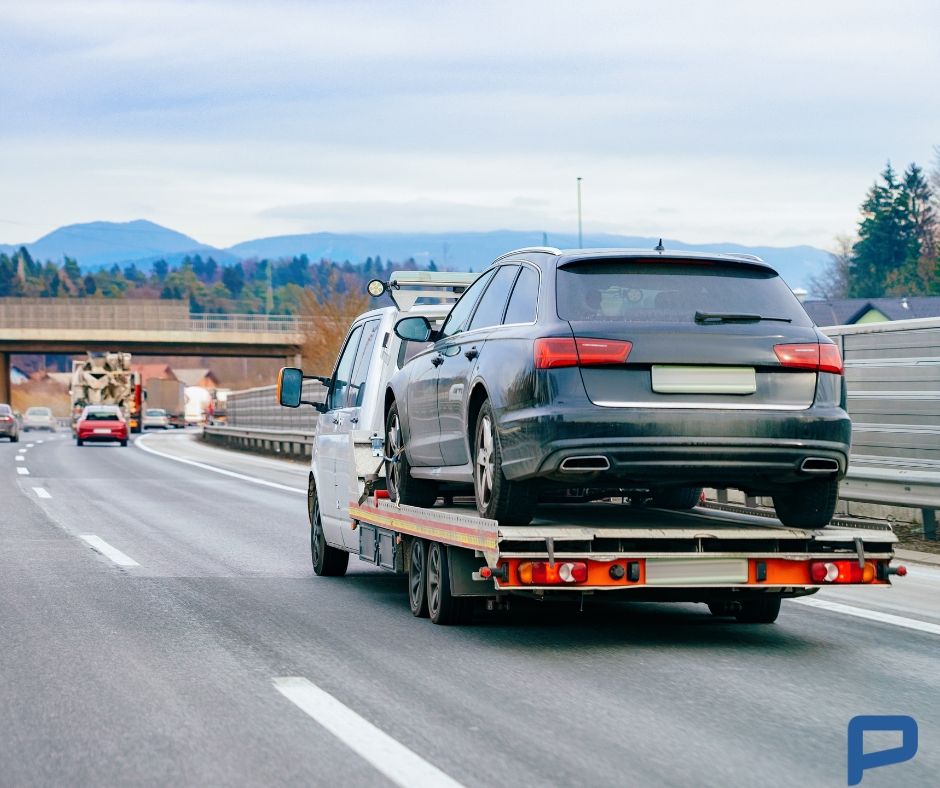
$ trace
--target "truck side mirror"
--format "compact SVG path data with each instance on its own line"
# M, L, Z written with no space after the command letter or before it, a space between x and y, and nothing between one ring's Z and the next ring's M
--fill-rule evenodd
M298 408L301 403L303 374L302 369L286 367L281 369L278 378L277 389L278 401L281 406L293 408Z
M394 327L395 334L400 338L407 341L428 342L433 332L430 323L426 317L422 316L413 316L399 320Z

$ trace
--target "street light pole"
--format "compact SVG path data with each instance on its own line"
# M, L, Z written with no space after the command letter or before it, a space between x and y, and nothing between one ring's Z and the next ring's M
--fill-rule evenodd
M578 247L579 249L583 248L582 227L582 216L581 193L581 185L582 177L577 177L577 192L578 214Z

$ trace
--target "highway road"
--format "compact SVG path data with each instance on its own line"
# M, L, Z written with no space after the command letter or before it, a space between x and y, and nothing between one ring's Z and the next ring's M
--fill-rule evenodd
M814 598L837 606L831 610L787 601L776 625L747 626L711 617L704 606L610 603L594 598L581 613L575 606L514 602L510 613L478 613L470 627L438 627L410 616L404 580L354 560L345 579L316 578L310 567L304 466L205 447L184 434L150 435L139 445L77 447L68 434L28 435L18 444L0 443L0 786L376 786L492 788L496 786L846 786L846 725L857 714L904 714L917 719L920 749L910 762L866 772L862 786L937 786L940 763L940 570L917 567L893 589L827 590ZM895 747L900 741L887 733L866 738L869 748Z

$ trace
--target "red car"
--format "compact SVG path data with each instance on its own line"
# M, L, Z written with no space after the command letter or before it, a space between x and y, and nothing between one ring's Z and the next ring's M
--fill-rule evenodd
M129 429L127 422L118 407L101 405L99 406L87 406L78 420L76 431L77 446L81 446L87 441L120 441L121 446L127 446Z

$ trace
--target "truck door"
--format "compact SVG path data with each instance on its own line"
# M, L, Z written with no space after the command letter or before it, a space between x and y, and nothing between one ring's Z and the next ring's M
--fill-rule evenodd
M497 270L481 298L465 331L454 334L441 342L438 348L443 359L438 372L438 408L440 427L440 444L444 466L460 466L470 462L467 428L467 410L469 395L469 383L487 337L502 321L506 303L519 269L518 265L504 265Z
M317 489L325 540L336 546L343 546L342 530L345 525L336 488L336 468L338 459L348 453L348 425L344 425L345 417L344 413L350 375L362 333L363 327L361 323L352 329L341 353L327 396L328 411L319 417L316 440L317 460ZM343 433L344 426L347 431Z
M341 534L346 548L358 548L359 534L350 528L349 507L351 484L358 480L354 457L354 447L352 443L352 433L360 428L359 423L369 370L376 351L380 319L368 320L363 326L346 393L345 407L338 411L339 419L335 434L337 455L335 466L335 486L338 505L336 511L341 522Z

